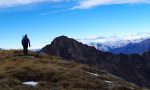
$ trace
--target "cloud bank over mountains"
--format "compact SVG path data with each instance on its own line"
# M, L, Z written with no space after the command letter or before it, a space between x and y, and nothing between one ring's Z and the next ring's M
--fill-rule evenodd
M44 3L60 3L62 4L66 2L70 2L74 3L70 9L87 9L92 8L98 6L105 5L120 4L149 4L150 2L150 0L0 0L0 7L3 8L12 7L24 5L34 4L37 3L37 4Z

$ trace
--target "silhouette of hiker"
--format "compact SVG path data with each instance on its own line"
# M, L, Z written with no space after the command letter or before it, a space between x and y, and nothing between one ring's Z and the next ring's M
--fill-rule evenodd
M24 54L28 54L28 45L30 48L30 41L28 37L26 36L28 35L25 35L22 40L22 42L23 50Z

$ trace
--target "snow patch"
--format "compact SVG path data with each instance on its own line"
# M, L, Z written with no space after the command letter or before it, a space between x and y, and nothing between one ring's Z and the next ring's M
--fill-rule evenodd
M113 83L110 81L106 80L105 83L107 83L109 90L112 90L113 88Z
M89 72L86 73L96 76L98 76L98 74Z
M105 81L105 83L112 84L112 82L110 81Z
M27 82L23 82L22 84L31 86L35 86L38 85L38 82L33 81L29 81Z

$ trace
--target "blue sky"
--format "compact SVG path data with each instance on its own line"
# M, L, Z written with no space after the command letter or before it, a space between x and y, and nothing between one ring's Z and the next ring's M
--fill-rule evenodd
M66 35L66 36L78 39L79 38L84 38L92 36L104 36L125 35L146 32L150 32L150 7L149 0L104 0L106 1L100 0L64 0L17 0L12 1L6 0L0 0L0 48L11 49L16 49L21 48L21 43L22 36L27 33L30 39L32 48L39 48L45 46L45 45L50 43L55 37L62 35Z

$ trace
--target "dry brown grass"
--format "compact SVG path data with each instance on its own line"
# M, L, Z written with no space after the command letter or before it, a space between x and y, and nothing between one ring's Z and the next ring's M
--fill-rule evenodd
M142 89L133 84L127 82L118 78L114 77L111 75L101 70L94 68L88 67L90 66L75 63L71 61L65 61L58 57L49 56L45 54L41 54L32 52L31 51L29 55L23 55L22 51L13 50L11 51L0 51L0 90L140 90ZM37 86L33 87L21 84L25 81L36 81L40 83ZM99 76L95 76L87 72L95 73L99 74L97 75ZM111 82L114 84L110 85L109 85L106 81L106 80Z

